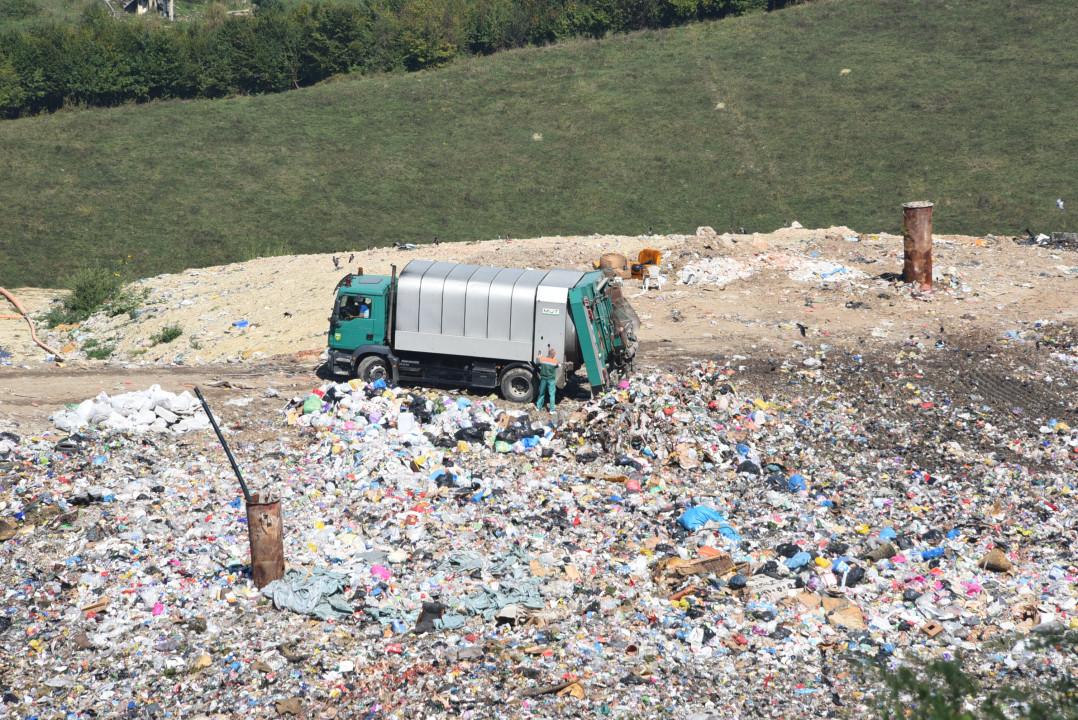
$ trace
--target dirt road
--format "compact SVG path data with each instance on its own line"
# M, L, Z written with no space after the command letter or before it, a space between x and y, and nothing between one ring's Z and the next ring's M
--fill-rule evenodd
M226 404L227 400L243 397L252 397L252 403L243 407L251 411L279 409L284 400L266 395L271 388L285 398L304 392L320 381L316 375L317 364L278 360L249 365L219 364L194 367L172 366L121 368L110 366L0 371L0 429L7 427L22 433L39 433L51 427L47 417L65 404L76 403L103 392L111 394L142 390L156 383L166 390L178 392L198 385L226 420L237 410Z

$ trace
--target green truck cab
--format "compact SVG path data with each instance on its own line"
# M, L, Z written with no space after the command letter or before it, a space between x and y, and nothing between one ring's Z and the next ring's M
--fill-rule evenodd
M331 357L347 356L350 361L345 374L368 379L388 378L388 363L368 361L362 369L350 362L353 355L359 359L359 363L368 358L386 358L390 356L389 320L393 278L384 276L348 274L338 285L329 331L328 345ZM338 371L343 370L338 362L333 367Z
M508 400L523 402L533 400L538 386L534 360L550 346L560 359L559 387L579 369L583 369L593 392L608 386L612 376L628 371L636 354L638 321L617 285L597 271L526 270L415 260L391 276L348 274L337 285L328 338L329 368L336 374L372 381L382 378L388 381L500 390Z

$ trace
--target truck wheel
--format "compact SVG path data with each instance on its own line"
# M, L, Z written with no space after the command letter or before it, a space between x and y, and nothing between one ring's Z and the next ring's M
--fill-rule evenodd
M379 379L388 380L390 376L389 369L385 359L377 355L371 355L363 358L357 363L356 367L355 376L365 382L373 382Z
M530 370L523 367L516 367L508 370L501 375L500 388L503 396L507 401L522 403L533 401L536 393L535 374Z

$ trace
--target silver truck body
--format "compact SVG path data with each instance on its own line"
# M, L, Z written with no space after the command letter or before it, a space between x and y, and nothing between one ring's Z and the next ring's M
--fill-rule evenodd
M580 363L576 333L568 306L568 293L584 276L583 272L566 270L523 270L420 260L412 260L400 273L397 288L394 337L395 347L400 350L518 361L531 361L550 344L564 361Z

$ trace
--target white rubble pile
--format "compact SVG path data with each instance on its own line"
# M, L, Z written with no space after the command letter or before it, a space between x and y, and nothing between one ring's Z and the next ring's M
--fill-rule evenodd
M67 432L75 432L90 427L120 432L142 433L146 432L183 434L187 432L208 429L209 422L198 401L187 391L177 394L161 389L159 385L152 385L149 389L112 396L103 392L94 398L85 400L73 408L65 409L49 417L56 427Z
M699 284L719 286L724 286L736 280L750 278L756 271L745 262L730 257L714 257L697 260L686 265L679 271L679 282L686 285Z

